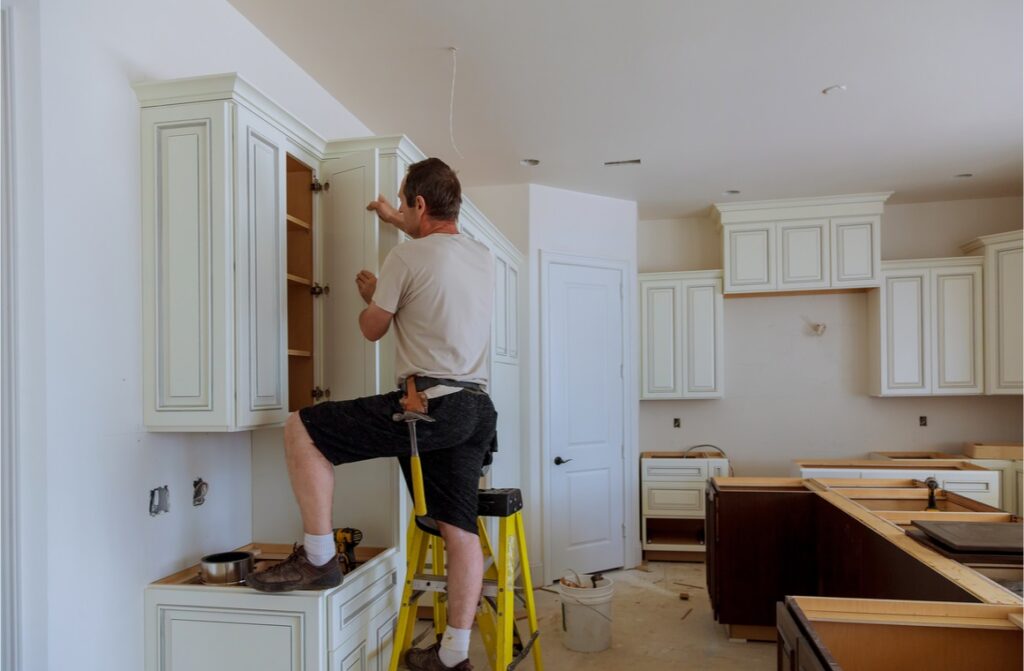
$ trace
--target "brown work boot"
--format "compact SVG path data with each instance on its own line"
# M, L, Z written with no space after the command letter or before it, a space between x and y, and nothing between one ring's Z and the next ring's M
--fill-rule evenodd
M303 546L295 545L291 554L283 561L263 571L249 575L246 580L247 585L257 590L267 592L279 592L305 589L309 590L331 588L342 584L342 573L336 556L321 567L312 566L307 559Z
M439 657L440 642L435 644L427 648L411 648L406 653L405 660L407 667L410 671L473 671L473 667L468 658L453 667L444 666Z

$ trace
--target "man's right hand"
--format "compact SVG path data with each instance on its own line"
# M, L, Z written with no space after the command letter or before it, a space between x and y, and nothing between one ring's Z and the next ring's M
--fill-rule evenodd
M402 221L400 213L389 203L383 194L379 194L377 200L373 201L367 205L367 210L375 211L380 219L399 228Z

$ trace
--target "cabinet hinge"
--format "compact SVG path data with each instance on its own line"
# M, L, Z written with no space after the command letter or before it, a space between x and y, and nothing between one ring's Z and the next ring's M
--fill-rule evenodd
M322 191L329 191L330 183L326 182L322 183L315 177L311 185L311 191L318 193Z
M620 379L623 379L624 377L624 364L620 363Z
M625 539L626 537L626 528L625 523L621 524L621 530L622 538Z
M310 288L310 292L313 296L318 297L324 294L330 294L330 287L326 284L322 286L315 282Z

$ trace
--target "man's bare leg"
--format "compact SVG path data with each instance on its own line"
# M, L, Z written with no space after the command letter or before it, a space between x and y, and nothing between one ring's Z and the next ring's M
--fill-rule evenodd
M288 416L285 426L285 453L290 482L301 512L304 533L314 535L332 534L332 516L334 485L334 467L315 446L297 412L293 412Z
M470 629L474 621L482 587L483 573L483 556L478 535L442 522L437 522L444 541L447 553L448 569L446 573L448 580L448 610L447 617L449 625L462 629Z

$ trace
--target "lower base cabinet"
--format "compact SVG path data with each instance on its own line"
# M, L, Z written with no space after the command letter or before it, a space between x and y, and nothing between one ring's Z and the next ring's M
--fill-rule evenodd
M1019 671L1024 665L1024 638L1020 624L1022 607L1016 606L804 597L788 597L777 605L777 671L858 671L905 671L909 669L926 669L930 671L950 671L968 669L984 669L988 671Z
M400 600L401 566L396 548L381 551L345 577L343 584L330 590L265 594L243 586L207 586L197 580L197 571L185 571L148 586L145 593L146 651L145 671L386 671L389 665Z

